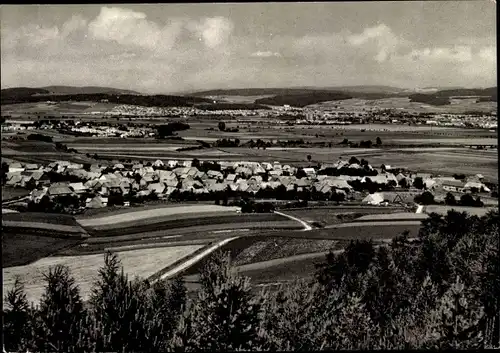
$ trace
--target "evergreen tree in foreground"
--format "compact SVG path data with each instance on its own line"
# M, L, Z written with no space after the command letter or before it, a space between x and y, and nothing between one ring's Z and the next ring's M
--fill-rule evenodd
M250 350L259 350L262 344L262 340L259 334L261 306L262 302L260 298L253 298L248 278L238 277L231 271L229 255L220 253L201 270L200 279L202 287L196 300L191 305L181 320L173 345L173 349L190 351L197 350L219 351Z

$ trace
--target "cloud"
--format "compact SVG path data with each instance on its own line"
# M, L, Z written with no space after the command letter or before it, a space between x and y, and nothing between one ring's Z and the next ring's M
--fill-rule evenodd
M190 22L187 27L196 34L204 43L207 47L211 48L215 48L227 42L228 39L234 27L231 21L223 17L215 17L211 18L207 18L200 22Z
M254 57L259 57L263 58L274 57L281 57L281 54L277 52L267 51L258 51L253 53L249 56Z
M414 60L435 61L458 62L467 62L472 61L473 57L472 52L472 48L468 46L457 46L448 48L444 47L430 48L426 48L414 50L409 54Z
M89 25L88 29L91 36L95 39L107 41L114 41L124 45L133 45L141 47L155 47L160 38L161 29L157 24L146 19L146 14L126 9L114 7L102 7L99 14Z
M486 46L488 47L481 48L478 54L480 58L490 63L496 63L497 59L497 51L495 47L493 46Z
M102 7L95 17L72 16L60 26L32 23L16 27L2 27L1 45L2 71L1 80L2 86L43 86L51 84L82 85L111 85L138 90L147 93L165 93L191 89L208 89L216 87L284 86L313 85L323 86L367 84L393 84L405 87L441 84L464 85L494 85L496 81L496 50L495 39L484 39L477 44L470 38L454 38L448 45L427 43L423 46L411 42L385 24L371 26L353 33L346 29L338 32L323 33L285 34L275 33L272 37L247 34L226 17L173 17L161 22L150 19L145 13L119 7Z
M386 24L379 24L378 26L366 28L362 33L348 36L347 40L353 47L371 46L375 48L376 52L374 59L378 62L383 62L389 58L397 49L400 46L404 45L406 41L394 34L394 33Z

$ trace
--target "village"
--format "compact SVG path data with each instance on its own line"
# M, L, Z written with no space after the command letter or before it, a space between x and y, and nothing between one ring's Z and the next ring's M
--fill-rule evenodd
M138 163L113 163L107 166L98 164L86 165L61 161L53 162L47 165L14 163L2 165L8 171L5 175L5 186L25 189L31 192L25 199L33 208L48 201L60 204L58 210L73 213L78 213L90 208L101 208L115 205L128 206L132 203L143 203L149 201L222 201L227 203L228 198L246 198L271 201L292 200L348 202L375 205L402 204L409 207L419 201L423 203L449 203L450 195L456 200L472 199L467 206L481 205L480 198L496 197L496 185L485 182L480 174L474 176L456 175L452 177L436 176L426 173L414 173L403 168L395 168L385 164L375 169L365 160L351 157L349 161L339 159L336 163L312 165L308 167L296 167L278 162L226 162L222 161L174 160ZM433 199L420 201L430 193Z

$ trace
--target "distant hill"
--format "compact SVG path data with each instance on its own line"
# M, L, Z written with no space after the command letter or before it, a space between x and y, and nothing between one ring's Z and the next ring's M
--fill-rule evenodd
M419 102L437 106L450 104L450 97L471 96L475 96L482 97L478 100L482 102L493 101L497 101L497 87L489 87L491 88L479 89L466 89L462 88L454 89L448 89L442 90L429 94L425 94L419 93L410 95L409 97L412 102Z
M1 91L1 95L2 99L6 98L19 97L28 97L37 94L46 94L50 92L46 90L39 88L15 87L17 88L12 88L2 89Z
M264 98L255 100L255 104L273 105L276 106L288 105L296 107L304 107L308 105L329 101L344 100L353 98L353 96L347 94L342 92L328 91L314 91L298 94L293 94L277 95L273 97Z
M254 88L232 89L218 89L194 92L187 94L187 95L203 97L204 96L259 96L270 95L277 96L295 94L307 94L315 92L333 92L356 93L379 94L399 94L404 92L406 90L388 86L378 86L374 85L372 86L352 86L330 87L304 87L282 88Z
M40 88L49 92L49 94L65 94L69 95L76 94L123 94L140 95L141 93L135 91L105 87L91 86L78 87L70 86L49 86L45 87Z

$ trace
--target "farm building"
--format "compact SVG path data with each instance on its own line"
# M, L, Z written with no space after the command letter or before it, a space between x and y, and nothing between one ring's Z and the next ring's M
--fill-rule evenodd
M73 193L69 187L65 186L56 186L55 185L48 187L47 194L47 195L51 197L60 196L65 196L72 195Z
M442 190L453 192L463 192L464 190L464 184L462 181L458 180L444 180L443 182L442 180L441 187L444 189Z
M370 194L363 199L362 202L362 203L372 205L379 205L384 202L384 197L382 193L373 193L375 194Z
M476 189L479 191L483 190L486 192L490 192L492 191L483 184L484 183L469 181L464 186L464 191L473 191L471 190Z
M84 186L82 182L77 182L79 183L71 183L69 184L69 188L73 190L76 194L80 194L84 193L88 191L86 187Z
M97 196L93 198L88 198L86 201L86 208L93 209L102 208L107 206L108 199L107 197Z
M48 188L46 187L45 187L41 189L36 189L31 191L30 196L30 200L36 203L39 203L40 201L47 193Z

